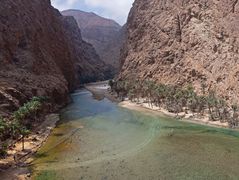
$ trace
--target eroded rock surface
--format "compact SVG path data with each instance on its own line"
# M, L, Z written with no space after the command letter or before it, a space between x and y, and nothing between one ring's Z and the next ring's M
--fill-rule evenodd
M196 87L197 91L201 91L201 83L205 84L207 89L215 90L218 94L226 99L233 101L237 100L239 93L239 56L238 52L239 46L239 3L235 0L223 0L219 1L215 0L210 1L200 0L174 0L170 1L164 0L136 0L130 13L127 25L127 41L125 44L124 49L121 55L121 61L123 66L119 78L123 79L132 78L147 79L152 79L165 84L177 84L181 86L192 84Z

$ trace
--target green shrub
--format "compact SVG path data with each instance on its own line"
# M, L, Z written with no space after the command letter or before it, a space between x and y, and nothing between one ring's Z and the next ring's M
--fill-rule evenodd
M11 118L7 119L5 119L0 116L0 140L3 142L7 139L9 138L16 139L21 135L23 139L23 145L25 136L29 134L31 132L26 128L28 124L25 123L26 119L35 119L40 110L42 109L43 105L44 102L48 101L48 98L46 97L33 97L30 101L26 103L16 111L13 114ZM0 154L4 154L4 148L1 148L0 151L1 151Z
M42 97L33 97L32 100L26 103L21 107L13 114L13 118L17 121L21 122L21 121L30 116L33 115L35 116L36 114L41 108L43 102L46 101L46 98Z
M2 140L6 132L7 126L7 124L5 120L1 115L0 117L0 139Z

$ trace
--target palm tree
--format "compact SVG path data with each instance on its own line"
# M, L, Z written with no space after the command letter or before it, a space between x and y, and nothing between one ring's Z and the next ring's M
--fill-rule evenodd
M22 141L22 151L26 150L25 149L25 137L29 135L30 133L31 132L24 127L21 127L19 130L22 137L21 139Z
M135 94L134 89L130 89L128 93L129 100L134 101L135 99Z
M131 83L135 85L133 87L137 101L138 103L140 98L140 97L144 97L142 85L142 82L138 81L140 80L135 80L135 84L134 82Z
M19 122L15 120L13 120L10 124L10 126L9 124L11 131L10 129L11 133L11 138L13 139L17 137L18 135L18 131L19 133L18 129L19 131L20 126Z
M217 104L216 105L216 109L218 116L221 122L223 119L224 117L225 119L224 115L223 111L224 111L226 106L226 102L222 99L219 99Z
M198 101L198 109L200 114L203 115L206 108L207 101L207 97L205 96L199 96L197 97Z
M159 108L163 102L165 92L164 94L164 86L163 88L162 84L160 84L156 86L156 90L157 104Z
M225 120L223 121L229 121L230 119L230 113L229 108L226 103L225 106L223 108L222 113L223 119L221 121Z
M183 92L179 89L177 88L175 91L174 97L175 101L175 109L178 117L178 114L181 110L182 112L182 105L181 101L182 103Z
M238 105L237 104L233 104L232 107L233 112L232 119L230 123L231 127L237 127L238 125L238 120L239 122L238 116L239 118L238 111Z
M186 90L185 93L187 100L187 105L193 114L195 112L197 108L198 102L197 94L196 94L192 85L189 85Z
M209 91L209 95L207 99L207 102L210 116L213 121L215 120L214 109L217 105L218 104L217 99L215 95L215 92L213 91Z
M144 90L144 96L146 99L146 100L150 106L150 87L149 89L150 85L148 84L150 84L149 80L145 80L147 81L144 81L143 88L144 88L143 92Z

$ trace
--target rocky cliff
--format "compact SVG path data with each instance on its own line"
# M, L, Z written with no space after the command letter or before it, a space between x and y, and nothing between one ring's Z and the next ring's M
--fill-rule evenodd
M57 104L61 105L67 102L68 96L68 92L75 87L77 80L77 75L82 81L84 78L89 79L90 73L100 79L105 77L99 73L99 69L104 67L103 63L94 66L94 61L98 58L93 49L92 46L82 41L78 28L73 30L78 32L72 37L72 29L67 29L68 20L64 18L57 10L52 7L49 0L2 0L0 8L0 114L6 116L10 114L33 96L48 96L53 104Z
M69 47L63 31L63 26L61 22L61 14L51 6L49 0L44 0L40 1L36 0L27 0L23 1L17 0L2 0L0 8L0 65L0 110L7 113L17 109L20 105L33 96L50 96L52 102L60 104L66 102L68 90L74 88L75 78L75 70L73 58L70 53L70 47Z
M79 83L86 83L90 82L103 80L111 78L113 76L111 72L110 66L106 65L100 58L92 45L82 40L81 33L76 21L72 16L64 16L62 18L64 26L65 33L71 48L70 51L73 56L76 56L76 59L73 61L76 63L77 77Z
M132 78L147 79L152 79L165 84L174 84L182 86L191 84L200 92L202 84L206 85L206 89L214 90L221 96L228 100L236 101L239 96L239 67L238 63L239 57L239 4L237 0L223 0L219 1L215 0L210 1L200 0L174 0L170 1L164 0L136 0L131 10L127 24L127 41L125 44L124 49L121 55L121 61L123 66L119 78L122 79Z
M120 31L121 27L119 24L112 20L101 17L93 13L84 12L79 10L66 10L61 13L65 16L73 16L76 20L81 30L83 39L87 42L93 45L96 50L97 53L100 57L106 64L111 65L113 70L117 71L119 67L119 59L120 55L121 41L122 37Z

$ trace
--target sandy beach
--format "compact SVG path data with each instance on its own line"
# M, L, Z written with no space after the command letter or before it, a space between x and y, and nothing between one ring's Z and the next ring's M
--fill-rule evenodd
M219 127L228 128L228 124L227 122L223 123L219 121L210 121L208 116L201 116L194 114L185 114L184 112L177 114L169 112L165 109L154 106L152 107L147 104L149 103L137 103L127 100L126 100L119 103L119 106L133 110L144 112L148 112L156 114L162 116L168 116L170 117L180 119L178 120L182 121L199 124L202 125L206 125L214 127Z

